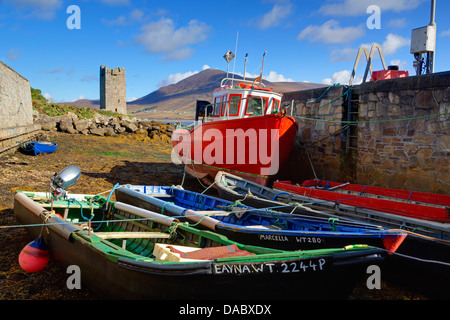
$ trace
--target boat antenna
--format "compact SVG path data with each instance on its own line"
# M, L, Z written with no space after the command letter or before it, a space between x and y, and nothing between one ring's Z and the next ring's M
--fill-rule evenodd
M235 56L237 56L238 39L239 33L240 32L237 32L236 40L235 49ZM232 81L232 86L234 83L234 78L235 68L236 60L234 60L233 72Z
M262 65L260 77L259 81L261 85L262 82L262 78L264 65L264 59L267 52L268 51L264 51Z
M248 56L248 53L246 53L244 67L244 75L243 79L245 82L246 74L246 68Z

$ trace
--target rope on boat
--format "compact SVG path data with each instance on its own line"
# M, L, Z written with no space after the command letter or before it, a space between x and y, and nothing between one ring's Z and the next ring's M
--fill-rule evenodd
M350 121L342 120L328 120L324 119L310 118L299 116L293 116L301 120L325 122L343 124L359 124L376 123L380 123L398 121L406 121L422 119L427 118L438 117L448 115L450 115L450 112L445 112L443 113L414 117L398 119L372 120Z
M439 264L450 267L450 263L436 260L432 260L424 259L408 255L402 254L397 252L393 252L383 248L377 248L379 249L386 252L390 254L396 255L409 259L416 260L421 262L430 263Z
M168 204L173 204L174 206L174 202L165 202L161 209L161 214L164 214L165 206Z

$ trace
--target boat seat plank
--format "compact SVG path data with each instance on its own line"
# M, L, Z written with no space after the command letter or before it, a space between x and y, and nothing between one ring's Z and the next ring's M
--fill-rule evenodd
M147 195L157 198L172 198L173 196L174 195L166 194L147 194Z
M234 212L226 211L219 211L211 210L207 210L205 211L196 211L196 213L211 216L227 216Z
M95 235L103 239L121 239L140 238L168 238L171 236L167 233L155 232L96 232Z

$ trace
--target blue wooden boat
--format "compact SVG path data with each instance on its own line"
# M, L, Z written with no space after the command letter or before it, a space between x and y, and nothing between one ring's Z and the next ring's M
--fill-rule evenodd
M53 142L39 141L36 141L32 142L26 143L25 148L22 149L27 153L35 155L46 153L51 153L55 152L58 146L58 144Z
M401 230L386 230L379 226L333 218L329 218L283 213L267 209L259 209L226 200L189 191L178 187L123 185L115 189L116 200L122 202L189 221L210 229L235 241L278 249L289 250L303 250L327 248L339 248L354 244L363 244L388 250L394 253L408 234Z

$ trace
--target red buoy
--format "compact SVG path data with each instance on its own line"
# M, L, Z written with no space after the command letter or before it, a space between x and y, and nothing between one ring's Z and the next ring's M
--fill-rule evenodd
M19 256L19 263L21 267L24 271L32 273L37 272L41 270L48 264L49 258L49 251L41 235L38 238L23 248Z

